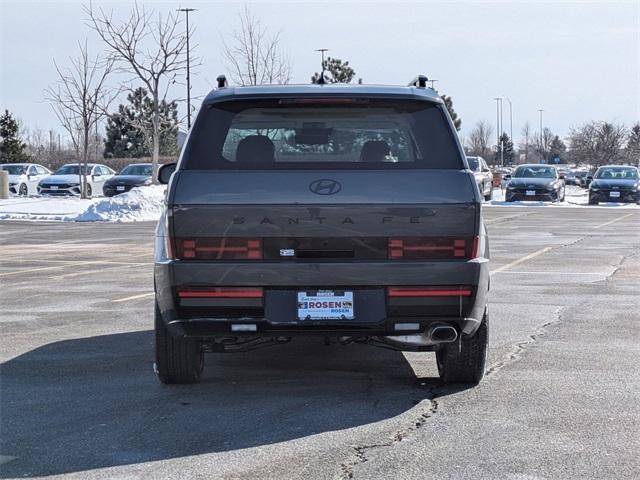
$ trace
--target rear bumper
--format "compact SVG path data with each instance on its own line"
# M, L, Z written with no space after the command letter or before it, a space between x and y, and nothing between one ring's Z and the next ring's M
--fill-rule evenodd
M219 263L168 261L155 263L156 300L163 320L176 335L203 339L237 334L234 325L247 324L255 327L245 335L258 336L378 336L401 335L423 332L434 324L453 325L460 333L473 334L481 322L488 299L489 279L489 264L485 258L471 261L422 263L418 262L289 263ZM298 320L296 313L296 292L309 289L341 289L354 291L355 319L339 321L311 320ZM256 304L254 300L235 299L221 303L213 300L190 303L176 296L177 288L195 286L260 287L264 288L264 299ZM386 286L444 286L463 285L472 287L471 297L417 298L387 298ZM405 324L399 330L396 324Z

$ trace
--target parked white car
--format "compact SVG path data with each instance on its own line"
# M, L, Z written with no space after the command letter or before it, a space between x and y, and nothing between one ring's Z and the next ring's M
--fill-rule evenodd
M63 165L51 175L44 178L39 182L37 189L39 194L54 195L80 195L80 174L85 167L76 163ZM105 165L90 163L87 166L87 195L90 196L95 192L99 194L102 192L104 182L114 175L115 171Z
M9 177L9 189L11 193L23 196L38 194L37 189L39 181L51 174L51 171L42 165L31 163L11 163L0 165L0 170L8 171Z

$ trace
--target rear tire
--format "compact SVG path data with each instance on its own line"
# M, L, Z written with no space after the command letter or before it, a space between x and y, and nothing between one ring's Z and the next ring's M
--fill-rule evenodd
M480 382L484 375L487 357L488 346L489 316L486 311L480 327L472 337L463 337L456 342L444 344L436 353L437 364L440 377L444 383L470 383L476 385Z
M193 383L199 380L204 367L204 352L200 342L187 338L175 337L170 333L161 317L157 304L155 310L155 339L156 371L161 382L167 384L186 384Z
M87 184L86 187L86 194L87 198L91 198L92 196L92 190L91 185Z
M26 184L20 184L19 190L18 193L21 196L27 196L28 194L28 188Z
M589 198L588 204L591 205L598 205L598 202L597 201L592 199L593 198Z
M492 184L490 187L489 193L488 194L484 196L485 201L489 201L492 200L493 188Z

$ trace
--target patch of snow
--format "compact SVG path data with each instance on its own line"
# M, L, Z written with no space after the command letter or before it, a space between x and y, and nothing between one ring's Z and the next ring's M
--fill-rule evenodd
M598 205L588 205L588 190L574 185L567 185L565 191L565 200L562 202L525 201L506 202L504 190L497 188L493 188L493 193L492 200L484 203L484 206L532 207L539 207L546 206L558 208L559 207L569 207L582 206L590 208L604 208L615 207L627 209L630 208L640 208L640 205L629 203L619 203L615 202L601 203Z
M82 199L75 197L15 197L5 200L0 200L0 220L66 221L87 222L98 221L121 222L150 221L157 221L161 214L166 190L166 186L147 186L135 188L128 192L114 197L102 197L87 199Z

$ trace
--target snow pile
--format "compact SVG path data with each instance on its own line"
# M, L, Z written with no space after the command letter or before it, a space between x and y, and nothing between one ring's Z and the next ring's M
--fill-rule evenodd
M7 200L0 200L0 220L72 221L84 222L95 221L125 222L144 221L157 221L161 214L165 193L165 186L148 186L134 188L129 192L109 198L103 197L88 199L82 199L74 197L13 197Z

